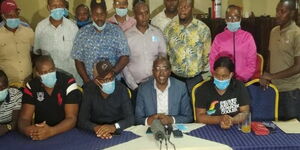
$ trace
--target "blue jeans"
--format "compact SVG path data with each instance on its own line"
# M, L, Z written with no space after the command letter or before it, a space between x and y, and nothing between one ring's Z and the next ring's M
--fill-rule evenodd
M279 120L287 120L291 119L296 118L299 120L300 120L300 89L296 89L291 91L281 92L279 94Z

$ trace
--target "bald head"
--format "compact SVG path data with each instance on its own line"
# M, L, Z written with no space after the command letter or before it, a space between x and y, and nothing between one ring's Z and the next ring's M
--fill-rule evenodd
M134 11L135 15L138 11L144 7L148 7L147 8L149 11L149 6L143 1L139 1L137 2L136 2L133 9L134 9Z

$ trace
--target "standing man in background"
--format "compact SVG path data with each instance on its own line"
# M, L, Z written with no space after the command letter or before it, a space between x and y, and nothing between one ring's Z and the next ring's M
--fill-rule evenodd
M157 27L163 32L165 28L169 25L170 22L174 20L178 20L177 9L179 0L164 0L164 3L165 9L154 17L151 21L151 24Z
M277 6L276 11L276 20L279 25L273 28L271 32L269 46L270 55L269 58L269 65L267 65L267 71L270 71L264 73L260 81L262 85L268 85L271 81L278 88L279 92L279 120L288 120L294 118L300 119L300 67L300 29L295 23L294 18L296 10L295 1L291 0L280 0Z
M22 87L25 82L31 78L32 70L32 65L31 58L30 54L33 46L34 34L31 28L26 27L20 24L20 17L19 19L20 10L15 2L11 0L5 0L1 5L1 11L3 20L4 18L5 25L0 27L0 69L4 71L7 75L10 84L16 83L18 87Z
M108 17L108 22L119 25L124 32L126 31L132 27L136 25L136 21L133 17L129 17L128 14L128 0L113 0L113 7L115 10L116 14L109 18Z
M210 49L211 42L211 38L210 29L202 22L198 20L193 18L192 11L194 5L192 0L179 0L178 13L179 19L175 21L171 22L164 32L167 39L167 43L168 47L167 51L171 64L173 76L178 79L186 83L188 90L190 94L194 85L205 79L210 75L209 70L208 56Z
M34 47L34 53L38 54L47 55L51 55L55 63L57 68L61 69L73 75L80 86L82 81L77 72L74 64L74 60L71 58L70 54L73 46L73 42L77 33L78 28L73 22L68 19L64 17L65 11L65 0L48 0L48 9L50 12L50 16L39 22L36 28Z

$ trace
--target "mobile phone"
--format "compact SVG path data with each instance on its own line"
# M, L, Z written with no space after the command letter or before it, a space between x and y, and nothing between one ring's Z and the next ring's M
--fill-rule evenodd
M183 133L179 130L173 130L173 135L175 138L179 138L183 137Z
M146 129L146 134L152 134L152 131L150 127L148 127L147 131Z

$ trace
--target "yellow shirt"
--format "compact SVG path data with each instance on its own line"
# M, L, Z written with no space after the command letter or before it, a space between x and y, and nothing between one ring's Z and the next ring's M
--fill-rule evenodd
M4 27L0 27L0 69L4 71L8 77L10 83L15 82L23 82L25 78L26 78L31 75L32 71L32 66L30 54L31 49L32 49L34 37L34 33L32 29L24 26L20 25L16 31L15 33L8 30Z
M272 73L276 73L282 71L291 67L294 65L294 57L299 56L300 56L300 28L294 23L296 22L292 22L292 24L282 30L281 31L279 26L274 27L271 32L269 45L270 55L270 72ZM282 79L272 80L273 84L275 84L279 90L281 92L294 90L298 88L299 90L300 86L300 73L299 73L295 75L287 78Z
M209 70L208 55L210 50L211 44L211 38L210 29L202 22L194 18L191 23L187 26L180 25L178 20L171 22L167 28L165 29L164 33L167 39L168 50L167 50L172 68L172 72L181 77L188 78L193 77L197 75L201 72L207 72L209 75Z

